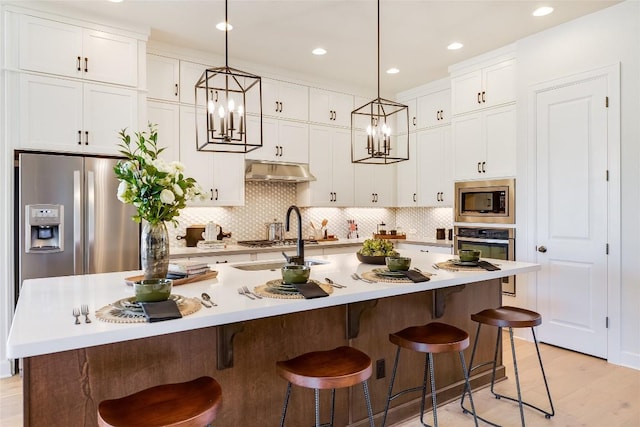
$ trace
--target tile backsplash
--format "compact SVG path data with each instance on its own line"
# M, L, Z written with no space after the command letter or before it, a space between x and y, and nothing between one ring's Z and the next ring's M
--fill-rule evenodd
M267 224L271 222L285 222L285 217L288 207L296 203L296 184L272 182L246 182L245 187L245 205L237 207L196 207L184 209L180 214L178 227L168 226L172 246L185 246L185 240L178 240L175 236L183 236L187 226L206 223L212 221L220 225L223 231L232 233L231 241L267 239ZM436 228L452 228L453 217L451 208L301 208L303 231L304 238L315 236L312 222L318 231L323 219L327 219L328 234L332 234L341 239L346 239L348 232L348 220L353 219L358 225L358 233L361 238L371 236L377 229L377 225L384 222L387 229L399 229L405 232L409 239L434 239ZM291 218L291 230L284 237L295 237L297 233L297 218Z

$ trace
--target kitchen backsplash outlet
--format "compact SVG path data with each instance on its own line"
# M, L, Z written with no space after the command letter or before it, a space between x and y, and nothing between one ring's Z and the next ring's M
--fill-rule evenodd
M220 224L223 232L232 232L231 241L267 239L267 224L271 222L285 222L285 215L289 206L296 203L296 186L288 183L266 182L246 182L245 187L245 205L240 207L193 207L184 209L178 219L180 225L176 228L168 224L171 246L185 246L185 240L178 240L176 236L185 236L186 227L197 224L205 224L210 221ZM421 238L434 239L436 227L452 228L452 210L445 208L302 208L303 237L308 238L316 236L313 226L319 233L323 219L327 219L327 232L341 239L346 239L348 231L348 220L353 219L358 225L359 238L368 238L375 232L379 223L384 222L389 230L398 227L408 234L407 238ZM296 218L292 218L291 231L285 233L286 238L296 238L297 228Z

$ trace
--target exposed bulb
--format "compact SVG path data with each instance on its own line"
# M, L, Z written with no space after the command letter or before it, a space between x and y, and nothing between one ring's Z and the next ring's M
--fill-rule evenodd
M373 134L373 129L371 125L368 125L367 128L367 134L370 136L374 135Z
M238 108L238 115L241 116L243 115L244 111L244 109L242 105L239 105Z
M229 99L228 105L229 111L229 112L233 112L235 107L235 104L233 99Z
M208 103L207 107L209 114L213 114L215 111L215 104L213 100L209 100Z
M225 114L224 108L221 104L218 111L218 113L220 118L224 118Z

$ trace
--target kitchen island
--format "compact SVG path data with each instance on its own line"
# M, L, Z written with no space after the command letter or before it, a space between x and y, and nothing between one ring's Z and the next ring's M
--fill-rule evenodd
M373 361L384 360L388 368L378 380L375 369L370 384L374 413L379 414L384 408L395 347L387 341L389 333L410 325L428 323L436 318L468 330L472 340L476 330L469 318L470 313L500 305L500 277L537 271L537 264L500 261L500 271L457 271L433 270L432 264L450 259L451 255L402 251L413 259L412 265L426 272L436 273L430 281L418 283L367 283L350 278L352 272L365 273L377 266L359 263L354 254L307 257L322 263L312 267L311 278L323 282L326 277L348 287L333 290L329 297L306 300L266 298L254 301L238 294L237 287L245 285L252 289L280 276L279 270L244 271L233 264L216 266L218 278L175 287L173 293L189 298L207 292L218 305L213 308L203 308L180 319L154 323L106 323L91 316L92 322L75 325L71 309L87 303L92 314L103 306L133 295L133 289L123 279L138 272L128 272L29 280L23 284L8 342L8 357L23 359L25 425L96 425L96 405L104 399L122 396L157 384L183 381L205 375L216 377L223 389L224 403L217 425L277 424L286 385L275 373L275 362L309 351L352 345L367 353ZM336 425L364 425L366 410L360 394L338 389L336 401ZM462 394L462 377L455 359L437 359L437 383L440 402ZM289 425L309 425L313 423L313 390L294 389L288 415ZM397 387L420 383L424 358L411 354L405 358L397 379ZM394 422L418 412L417 395L395 400L389 421ZM488 333L478 356L489 359L494 351ZM490 376L484 371L474 375L472 387L489 382ZM329 397L326 393L321 400L324 408L328 407Z

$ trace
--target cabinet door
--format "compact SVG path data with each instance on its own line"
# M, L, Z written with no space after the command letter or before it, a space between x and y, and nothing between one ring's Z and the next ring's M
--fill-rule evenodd
M20 74L19 98L20 102L20 137L18 143L18 147L25 148L60 151L82 151L82 145L85 141L82 134L83 125L82 120L82 107L83 91L81 82L26 74Z
M71 77L81 77L83 73L81 65L82 59L82 29L74 26L27 15L21 15L20 19L19 60L21 69L36 71Z
M180 61L180 66L179 79L180 83L179 88L179 97L181 103L191 104L195 104L195 87L196 83L200 78L207 67L206 65L184 61ZM205 95L199 93L198 96L199 101ZM203 106L205 101L201 101Z
M101 31L83 30L83 54L82 67L84 71L83 77L88 80L113 83L129 86L137 86L138 45L137 40L130 38L108 33Z
M396 194L397 200L397 205L400 207L413 207L418 206L417 181L417 168L418 163L422 169L424 166L417 157L416 142L416 134L410 134L409 139L409 160L402 162L397 165L397 190Z
M450 134L450 130L448 126L435 129L423 131L418 134L418 158L421 166L418 170L418 187L420 206L431 206L438 207L451 206L452 200L453 182Z
M349 207L354 205L354 165L351 161L350 146L350 139L351 135L349 130L333 129L331 135L332 165L334 201L332 206L345 207Z
M355 206L387 207L395 205L395 188L396 184L395 177L395 169L393 165L383 165L359 164L355 166Z
M309 102L308 87L296 84L285 82L279 82L278 92L278 96L281 103L280 112L280 116L291 119L308 121L309 117Z
M213 197L212 204L216 206L243 206L245 193L244 188L244 156L236 153L214 153L213 158Z
M442 133L442 157L440 173L440 186L441 198L440 205L452 207L454 199L454 175L453 148L451 130L450 126L445 126L440 130Z
M213 153L197 151L196 144L195 115L194 107L180 107L180 160L184 165L186 175L195 179L203 190L205 196L204 200L197 199L188 203L192 206L209 206L213 205L214 192L213 185ZM199 114L205 114L205 110L199 110ZM204 120L199 120L199 123L204 123Z
M483 175L493 178L514 176L516 172L516 155L515 151L516 131L516 114L514 105L485 112L485 118L486 162Z
M344 126L350 126L351 120L351 113L353 109L354 100L353 96L346 94L314 88L310 88L309 93L309 121L331 125Z
M355 198L355 206L359 207L370 206L375 206L374 183L373 181L374 169L377 165L361 164L356 164L354 168L355 174L354 184Z
M278 123L278 133L279 145L282 147L280 161L299 163L308 163L309 159L308 152L308 142L309 138L308 131L308 125L303 123L293 122L281 120Z
M157 55L147 54L147 74L148 98L169 101L179 101L179 96L180 83L179 76L179 60L172 58Z
M165 147L165 151L160 156L169 162L180 159L180 109L178 105L154 101L148 101L147 106L148 121L156 126L158 133L158 137L157 141L159 147Z
M262 140L263 146L250 152L245 155L246 159L257 160L280 161L281 155L280 142L278 136L278 120L274 119L262 118ZM259 143L260 131L260 118L255 116L247 116L246 135L247 141L251 144L255 144Z
M482 72L479 70L456 77L451 79L451 91L452 113L456 115L477 110L481 105Z
M332 137L331 133L333 129L322 126L311 126L309 140L309 165L311 173L316 177L316 181L312 181L308 183L308 202L310 206L332 206L333 178L333 146L331 142Z
M418 121L418 128L423 128L436 126L446 124L450 122L450 117L451 113L450 109L451 103L451 94L450 90L444 90L423 96L417 99Z
M455 118L452 122L452 132L454 160L454 173L456 180L477 179L482 178L482 174L481 164L485 156L485 145L482 138L482 117L481 113Z
M515 82L515 60L507 60L489 67L482 69L483 85L483 91L485 92L484 107L493 107L515 101L515 93L516 89Z
M137 110L137 103L138 95L136 90L85 83L84 88L83 118L85 137L85 151L95 153L118 154L118 134L123 128L132 131L138 129Z
M375 202L375 207L394 207L396 204L396 166L404 162L397 163L399 164L374 165L375 169L373 177L374 182Z

